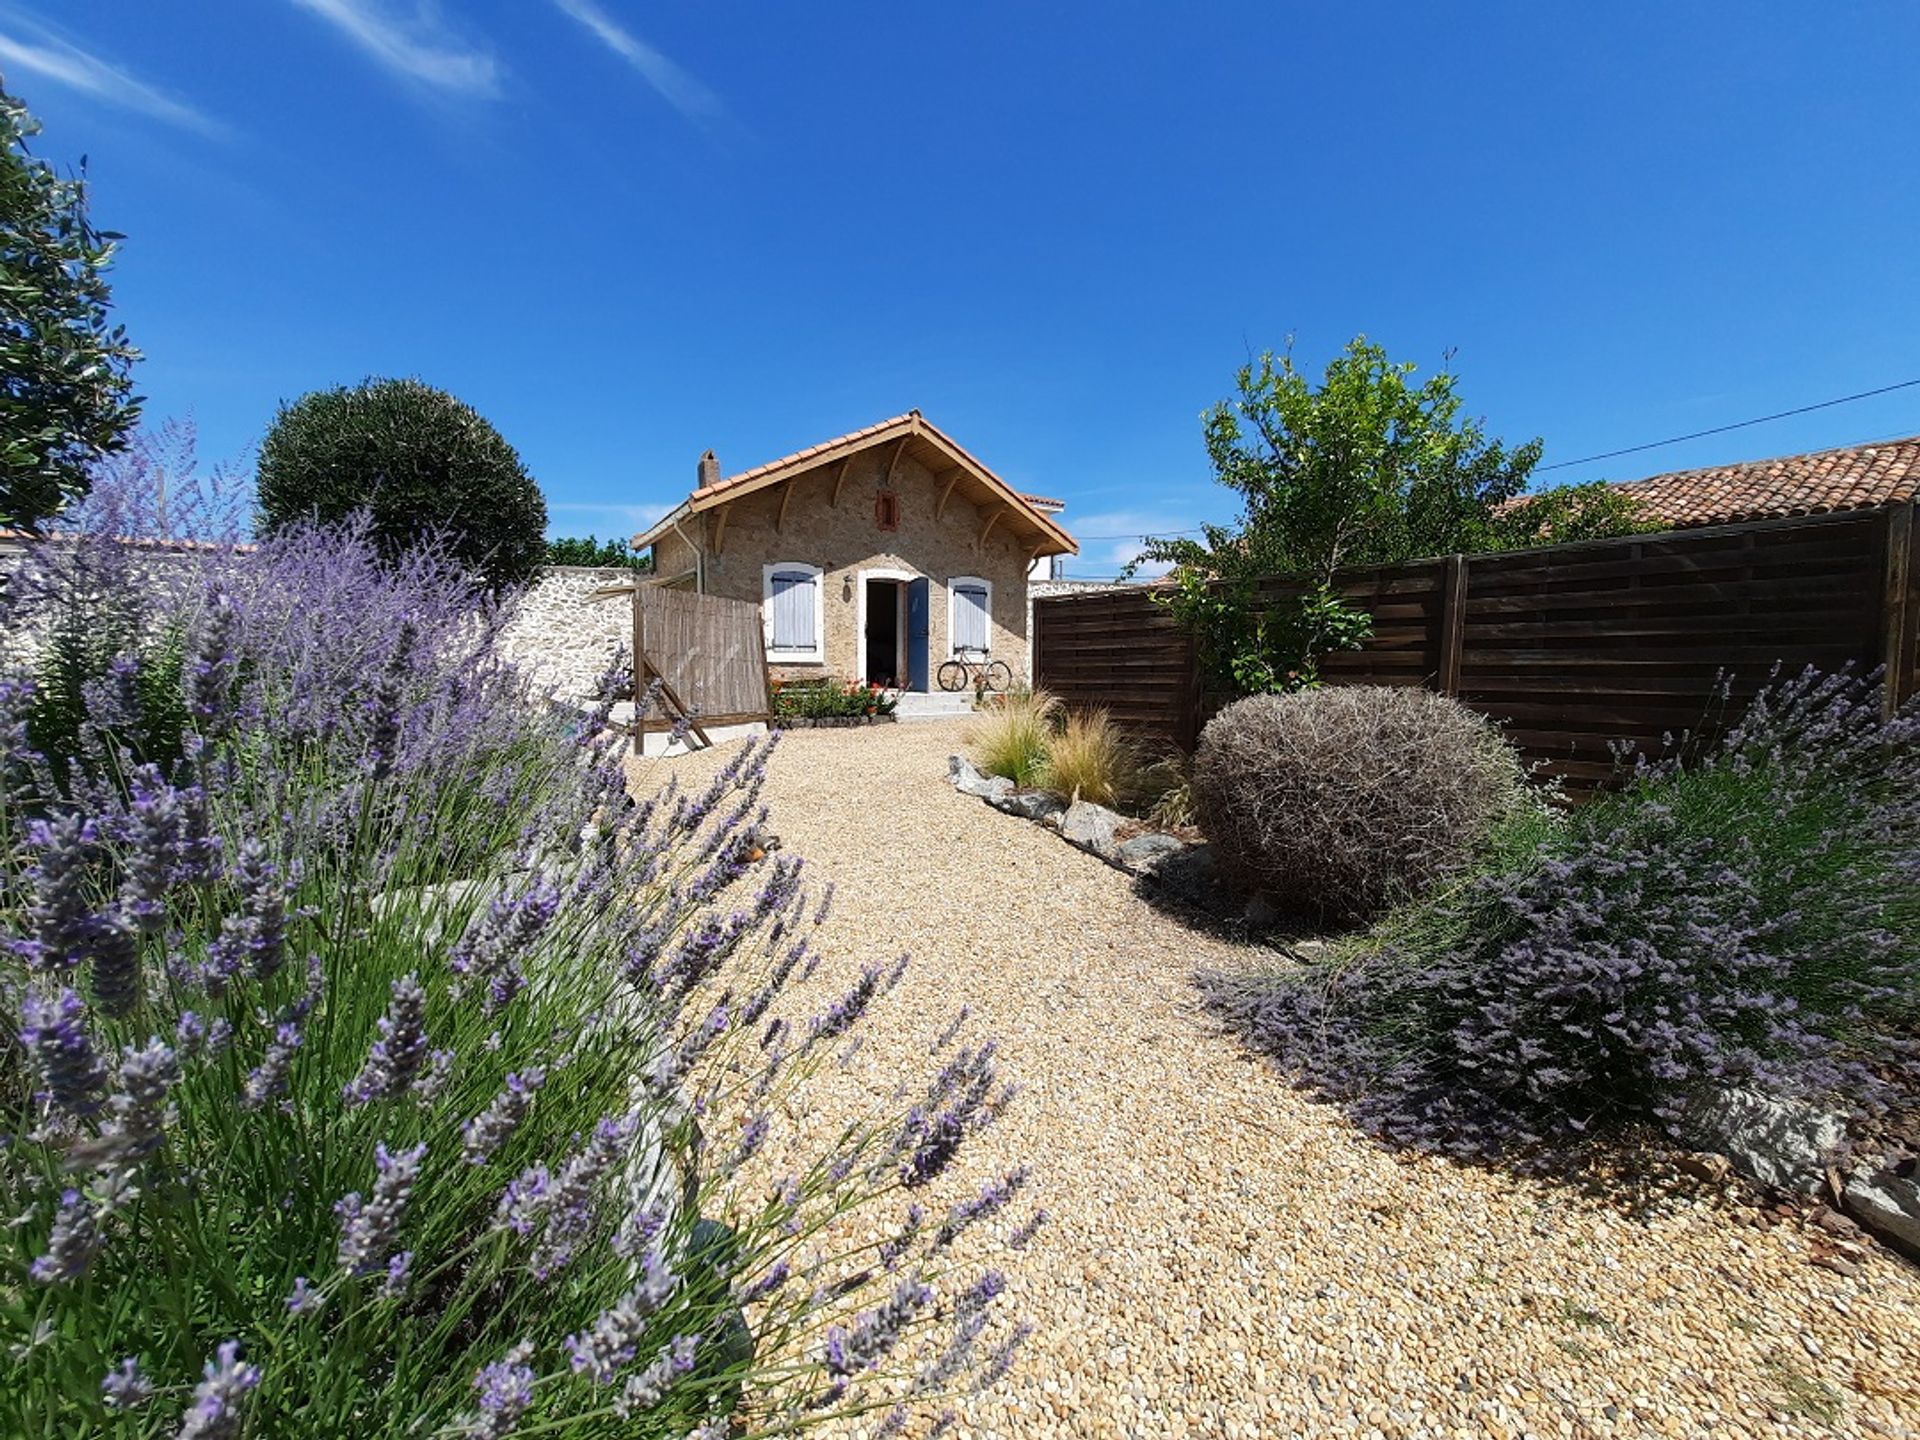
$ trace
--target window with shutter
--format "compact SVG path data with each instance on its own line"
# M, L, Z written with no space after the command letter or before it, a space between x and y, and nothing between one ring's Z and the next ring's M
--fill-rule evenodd
M771 660L821 660L820 609L820 573L816 568L794 565L766 566L765 579L768 653Z
M963 579L953 583L950 591L952 598L951 637L953 650L986 651L989 647L989 589L985 582Z

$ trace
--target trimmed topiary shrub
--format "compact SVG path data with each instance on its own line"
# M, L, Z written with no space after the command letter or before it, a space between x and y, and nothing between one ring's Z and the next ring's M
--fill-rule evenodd
M1453 700L1417 688L1341 687L1247 698L1224 709L1205 727L1193 766L1192 799L1197 820L1228 872L1286 912L1324 923L1354 924L1378 915L1467 861L1499 820L1524 800L1524 777L1516 754L1487 721Z
M456 398L413 379L370 379L357 386L313 392L281 408L261 448L257 482L263 527L269 531L299 522L338 522L363 509L371 518L370 536L390 559L433 539L448 556L475 569L495 588L528 582L546 558L544 498L514 450L484 417Z

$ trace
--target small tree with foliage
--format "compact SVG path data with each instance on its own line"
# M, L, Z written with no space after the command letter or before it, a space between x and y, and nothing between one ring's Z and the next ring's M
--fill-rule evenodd
M383 554L393 559L431 540L497 588L527 582L546 558L546 502L512 446L476 411L449 394L412 379L369 379L360 385L313 392L281 408L260 449L258 487L263 529L269 532L299 522L338 522L363 509L371 518L371 536Z
M0 524L32 529L87 491L91 465L122 447L139 414L140 400L131 393L131 368L139 353L108 319L110 292L105 276L120 236L95 229L88 218L85 176L63 178L26 148L40 127L18 100L0 90Z
M603 568L629 568L637 570L650 570L652 563L649 555L635 553L628 543L615 539L601 541L594 535L583 537L558 537L547 540L545 563L554 566L573 566Z
M1240 524L1203 526L1203 538L1149 538L1142 558L1175 567L1167 602L1198 634L1212 683L1247 693L1285 691L1315 682L1318 656L1364 642L1370 619L1336 592L1333 578L1344 566L1392 564L1423 556L1484 551L1618 533L1634 527L1628 505L1601 485L1553 492L1550 497L1521 497L1543 447L1537 438L1510 449L1462 414L1454 374L1444 369L1416 384L1414 364L1391 362L1383 349L1359 336L1329 363L1318 386L1295 366L1290 353L1265 353L1238 371L1238 394L1205 415L1206 447L1216 478L1243 498ZM1284 600L1258 594L1258 582L1278 577L1298 583L1298 594Z

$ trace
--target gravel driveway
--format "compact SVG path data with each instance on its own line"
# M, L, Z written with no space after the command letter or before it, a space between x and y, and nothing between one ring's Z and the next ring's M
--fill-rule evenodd
M911 951L909 979L860 1053L852 1085L883 1095L902 1066L922 1075L928 1045L961 1001L1001 1040L1005 1074L1026 1088L971 1161L975 1179L1024 1159L1034 1167L1032 1194L1054 1217L1031 1247L993 1257L1009 1276L1011 1305L1038 1327L1013 1375L963 1413L959 1433L983 1436L1290 1435L1920 1435L1920 1269L1875 1250L1851 1278L1814 1265L1821 1237L1795 1223L1751 1229L1706 1192L1683 1188L1635 1217L1574 1189L1383 1152L1329 1110L1290 1090L1201 1010L1189 977L1199 968L1247 964L1249 952L1191 930L1136 898L1128 879L1045 832L952 791L945 766L965 727L947 723L791 733L776 752L768 794L782 841L838 882L835 920L823 936L850 975L864 958ZM637 766L636 785L704 777L724 751Z

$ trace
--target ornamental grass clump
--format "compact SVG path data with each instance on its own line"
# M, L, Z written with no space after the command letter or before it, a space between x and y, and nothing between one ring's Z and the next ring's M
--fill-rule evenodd
M1334 687L1254 697L1231 704L1207 723L1193 762L1189 794L1196 820L1230 873L1249 889L1263 892L1281 911L1319 923L1348 924L1370 920L1466 864L1502 820L1525 802L1524 776L1515 752L1486 720L1450 698L1417 688Z
M1137 746L1115 725L1106 709L1076 710L1067 714L1057 733L1050 735L1045 756L1036 776L1039 786L1065 801L1083 800L1112 808L1135 798L1142 766Z
M1920 708L1883 719L1876 679L1808 672L1762 691L1742 720L1706 750L1639 767L1624 786L1555 821L1537 814L1510 822L1482 871L1432 894L1325 956L1258 977L1214 980L1214 997L1232 1020L1310 1088L1349 1107L1363 1125L1393 1142L1481 1156L1639 1122L1674 1125L1695 1093L1734 1086L1869 1111L1920 1096L1920 888Z
M27 741L31 678L0 680L0 1133L0 1345L0 1432L107 1435L659 1436L788 1433L832 1414L932 1405L1004 1370L1020 1332L988 1313L999 1277L966 1269L957 1232L1000 1223L1023 1171L968 1199L949 1195L953 1158L1008 1103L991 1046L951 1032L918 1094L816 1141L800 1128L809 1080L831 1066L900 981L906 958L879 957L843 992L818 977L827 908L800 860L761 845L768 741L742 747L707 785L631 800L604 701L585 726L540 703L491 648L499 614L443 555L382 562L362 527L282 531L257 554L199 553L191 583L147 592L159 626L183 634L178 758L146 759L94 716L57 772Z
M1056 716L1061 708L1058 699L1042 689L1012 691L993 698L967 731L966 741L983 773L1005 777L1023 788L1038 783L1047 760Z

